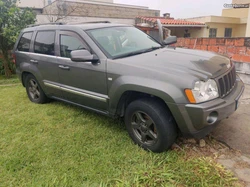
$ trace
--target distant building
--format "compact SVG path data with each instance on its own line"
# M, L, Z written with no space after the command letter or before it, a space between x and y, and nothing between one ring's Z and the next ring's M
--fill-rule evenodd
M50 4L56 0L20 0L17 2L18 6L23 8L26 7L37 8L41 8L41 9L46 6ZM113 0L89 0L94 2L96 1L100 2L113 3ZM80 1L82 0L78 0Z
M188 21L184 20L171 18L169 13L165 13L167 14L163 14L163 17L150 17L140 16L136 18L136 26L147 33L154 37L154 38L158 40L159 38L158 30L157 19L159 19L164 29L165 37L172 35L179 37L190 37L191 32L193 36L198 35L199 32L207 27L204 23L192 21Z
M153 10L143 6L138 6L119 4L113 3L113 0L31 0L21 0L18 4L19 7L30 7L36 10L41 10L37 16L37 23L58 22L63 22L72 23L81 22L104 21L110 21L116 23L135 24L135 18L138 16L160 16L160 10Z
M171 18L169 13L165 13L163 17L147 17L145 16L136 18L136 25L148 33L152 35L156 35L157 29L156 20L159 19L167 32L178 37L192 37L190 38L208 37L212 38L219 37L224 37L228 38L233 37L250 37L250 7L249 9L250 0L232 0L232 4L223 5L226 7L222 11L222 16L208 16L191 18L183 19L177 19Z
M201 22L207 25L207 27L194 34L191 33L191 37L250 37L250 7L249 9L250 0L232 0L232 4L228 4L222 11L222 16L212 16L198 17L185 19L189 21Z
M37 9L41 9L54 1L55 0L19 0L18 2L17 0L17 5L22 8L28 7Z

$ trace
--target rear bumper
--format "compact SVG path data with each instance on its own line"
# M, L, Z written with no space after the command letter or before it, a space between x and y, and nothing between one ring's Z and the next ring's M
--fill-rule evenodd
M242 81L237 76L236 85L229 95L223 98L219 98L205 103L197 104L170 104L169 107L181 131L184 136L199 138L203 137L212 131L220 121L228 117L237 110L238 106L238 101L243 93L244 89L244 85Z

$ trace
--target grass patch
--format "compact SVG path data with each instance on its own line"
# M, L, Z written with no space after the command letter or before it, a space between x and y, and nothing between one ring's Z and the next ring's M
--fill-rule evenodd
M9 78L7 78L4 76L0 75L0 85L4 85L19 84L20 82L20 81L17 76L18 75L13 75Z
M36 187L43 186L58 186L62 187L95 186L166 186L207 186L211 187L216 186L237 186L237 180L229 172L225 170L211 158L207 157L193 156L189 156L183 151L174 150L160 154L156 154L144 151L132 143L122 123L85 110L56 101L43 105L39 105L31 103L26 95L25 90L21 85L9 87L0 87L0 177L0 186L32 186Z

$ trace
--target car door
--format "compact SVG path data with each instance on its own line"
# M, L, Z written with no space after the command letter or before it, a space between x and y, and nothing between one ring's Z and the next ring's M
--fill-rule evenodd
M58 75L58 65L57 58L55 54L55 47L56 31L54 30L40 30L35 33L35 35L33 41L34 41L32 45L32 50L30 54L30 61L33 65L32 67L31 65L31 70L40 83L44 90L47 96L55 97L59 98L62 97L62 93L60 89L60 87L58 83L59 78Z
M88 108L97 110L100 112L106 112L108 104L107 88L106 75L106 60L101 60L97 63L87 62L74 62L70 59L71 55L70 56L71 51L83 49L87 49L91 51L84 41L77 33L66 31L60 31L58 36L59 40L59 48L60 57L58 57L59 69L59 81L60 81L64 99L68 101Z

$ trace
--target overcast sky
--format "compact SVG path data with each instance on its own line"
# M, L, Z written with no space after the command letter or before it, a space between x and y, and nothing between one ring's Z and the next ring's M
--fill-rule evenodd
M232 3L232 0L114 0L115 3L117 3L135 5L146 6L152 9L157 9L161 10L161 15L164 13L170 13L171 17L178 18L185 18L196 17L201 16L216 15L220 16L225 3L230 4Z

